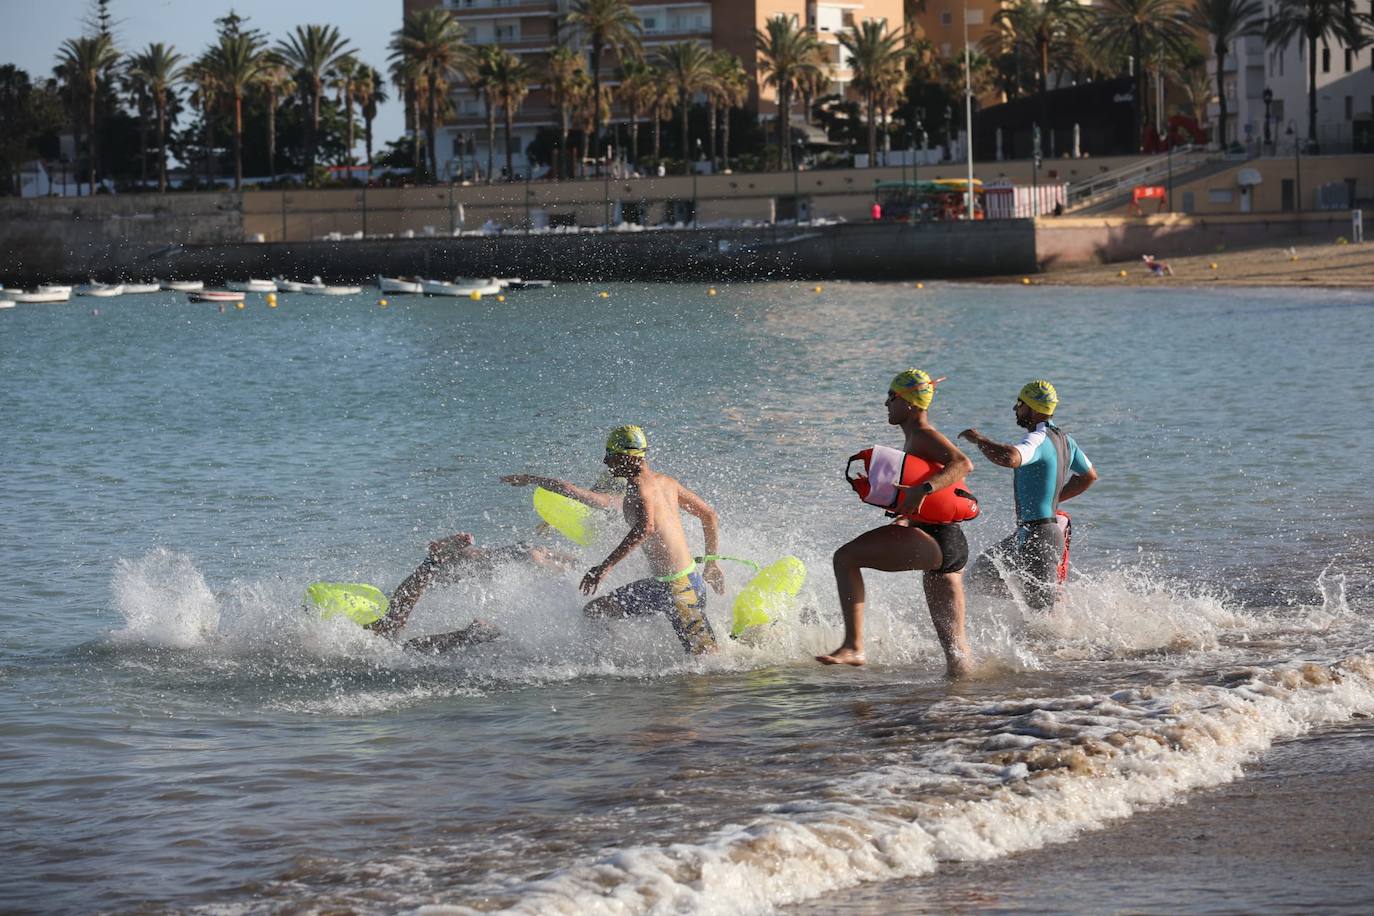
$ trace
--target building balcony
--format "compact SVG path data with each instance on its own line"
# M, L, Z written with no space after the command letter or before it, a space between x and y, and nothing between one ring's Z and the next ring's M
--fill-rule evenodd
M495 13L502 15L517 15L538 14L546 16L554 12L554 4L546 0L444 0L442 6L460 19L467 18L465 14Z

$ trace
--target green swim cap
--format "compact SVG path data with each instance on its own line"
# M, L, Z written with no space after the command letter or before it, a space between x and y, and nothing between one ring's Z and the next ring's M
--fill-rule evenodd
M889 385L890 390L913 406L923 410L929 407L934 395L936 383L925 371L913 367L898 374Z
M1054 386L1048 380L1038 379L1025 384L1018 395L1018 400L1025 404L1033 410L1046 416L1052 416L1057 406L1059 400Z
M634 425L625 425L616 428L611 432L606 442L606 451L610 453L642 458L646 456L648 445L646 435L641 427Z

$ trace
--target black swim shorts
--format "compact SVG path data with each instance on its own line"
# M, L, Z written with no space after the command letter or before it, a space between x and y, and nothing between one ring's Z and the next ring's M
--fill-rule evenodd
M956 523L943 525L915 524L914 527L930 535L941 549L942 561L940 567L929 571L939 573L954 573L963 570L969 560L969 550L968 543L960 525Z

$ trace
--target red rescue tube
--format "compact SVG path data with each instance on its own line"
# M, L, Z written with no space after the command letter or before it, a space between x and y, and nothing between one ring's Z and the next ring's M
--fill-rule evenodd
M862 501L894 512L906 489L921 484L942 470L943 466L886 446L875 446L852 455L846 465L846 478ZM919 513L905 516L929 524L948 524L971 520L979 515L976 497L957 483L928 494L922 502ZM855 462L862 464L862 469L854 474Z

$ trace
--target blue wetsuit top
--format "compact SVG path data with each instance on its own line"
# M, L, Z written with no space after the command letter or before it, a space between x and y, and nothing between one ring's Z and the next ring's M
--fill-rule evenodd
M1071 474L1084 474L1092 468L1092 464L1073 439L1051 423L1041 422L1014 446L1021 455L1021 465L1014 469L1014 485L1017 522L1021 523L1052 518L1057 508L1059 493ZM1061 469L1061 460L1066 466Z

